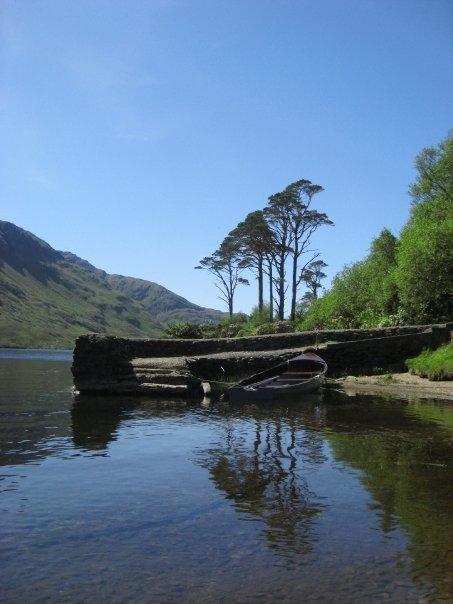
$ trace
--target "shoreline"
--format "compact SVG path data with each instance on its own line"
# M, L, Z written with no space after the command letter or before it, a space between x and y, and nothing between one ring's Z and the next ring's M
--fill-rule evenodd
M337 389L342 391L346 394L352 396L356 394L368 394L382 396L394 396L407 399L435 399L440 401L453 402L453 381L433 381L408 373L387 373L389 374L370 376L348 376L340 378L327 380L327 387L330 389Z

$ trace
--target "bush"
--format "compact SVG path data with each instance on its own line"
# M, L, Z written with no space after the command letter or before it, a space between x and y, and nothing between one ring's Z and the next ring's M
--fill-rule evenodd
M188 339L198 339L203 337L202 331L199 325L191 323L187 321L181 322L171 322L165 327L164 334L165 338Z
M215 338L219 337L219 325L217 324L212 323L208 323L206 324L200 324L199 326L201 333L201 337L205 339Z
M222 321L218 324L221 326L231 325L242 324L247 322L249 318L245 313L239 312L240 313L233 314L233 316L222 319Z
M258 306L255 306L252 310L250 316L248 320L249 323L254 326L258 326L263 324L267 324L269 322L270 308L268 304L264 304L262 310L259 310Z
M218 337L226 338L230 338L237 337L243 327L243 323L231 323L224 325L219 325L218 333Z
M274 323L275 327L275 333L291 333L295 331L294 324L290 321L278 321Z
M260 325L255 328L255 335L262 335L275 334L276 332L276 328L275 323L271 323L267 322L269 323L264 323Z
M369 254L365 259L345 267L334 279L330 290L321 298L314 300L305 317L297 324L300 330L321 328L340 329L368 327L374 327L387 320L388 316L397 312L398 306L398 298L395 281L395 264L397 240L387 229L383 229L379 236L372 241Z

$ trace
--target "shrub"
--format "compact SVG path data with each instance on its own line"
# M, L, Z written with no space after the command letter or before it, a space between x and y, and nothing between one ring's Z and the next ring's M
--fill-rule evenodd
M191 323L187 321L181 322L171 322L165 327L164 334L165 338L198 339L203 337L202 331L199 325Z
M212 323L209 323L205 324L200 324L199 326L201 333L201 337L205 339L214 338L220 337L219 336L219 325L217 324Z
M275 326L275 333L291 333L295 331L294 326L292 322L290 321L278 321L274 324Z
M258 335L262 335L275 334L276 332L276 328L275 323L263 323L255 328L255 334Z
M248 322L254 326L258 326L269 322L270 308L268 304L264 304L262 310L259 310L258 306L255 306L252 310Z
M248 316L244 313L241 312L234 314L230 317L225 318L218 324L222 326L234 324L240 324L244 323L248 321Z
M218 337L228 338L237 337L242 328L242 323L232 323L224 325L219 325L218 333Z

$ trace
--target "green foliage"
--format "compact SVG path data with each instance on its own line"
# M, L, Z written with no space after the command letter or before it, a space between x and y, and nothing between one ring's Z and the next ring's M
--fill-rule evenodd
M433 351L425 350L417 357L406 360L406 365L412 373L428 378L432 380L453 379L453 344L450 343L442 346Z
M418 172L415 182L410 189L413 200L411 215L401 235L398 247L396 277L401 307L404 315L413 323L422 323L448 320L452 315L451 294L453 287L452 270L453 258L453 139L450 135L435 148L426 148L417 156L415 164Z
M268 304L264 304L262 309L260 310L258 306L255 306L252 310L250 315L248 319L248 323L253 326L261 325L268 322L270 309Z
M264 335L275 334L276 332L276 326L275 322L268 322L261 324L254 328L254 334L252 335Z
M258 307L254 308L250 317L242 313L235 314L230 318L225 319L217 324L201 324L195 325L188 322L170 323L165 330L165 337L170 338L186 338L191 339L204 338L229 338L280 333L290 333L295 331L295 324L290 321L283 321L269 322L266 320L268 316L268 309L265 304L263 310L259 311Z
M453 210L452 203L445 199L439 198L416 205L409 221L401 235L398 250L398 264L396 274L401 306L405 314L415 323L438 322L448 320L452 315L451 296L453 289L452 269L453 263Z
M235 313L231 316L225 317L220 321L219 325L224 326L234 325L246 323L248 320L248 315L242 312L238 312L240 313Z
M305 284L309 291L305 293L305 298L311 297L315 299L318 297L317 293L321 286L321 282L327 275L322 270L328 266L323 260L319 259L310 263L301 273L301 279ZM300 313L300 307L295 311Z
M331 289L320 299L313 301L307 312L306 304L301 306L298 327L302 329L324 328L354 328L438 322L449 320L452 315L451 293L453 289L453 205L452 201L453 181L453 140L450 136L436 148L427 148L420 153L415 163L418 172L415 183L410 188L413 201L410 217L398 240L386 229L372 242L369 255L363 260L346 267L334 278Z
M429 147L424 149L417 157L415 161L415 166L417 170L417 174L415 182L411 185L410 190L414 205L436 199L444 199L450 202L453 202L453 137L450 135L436 147Z
M164 334L166 338L198 339L202 337L202 332L199 325L193 324L187 321L181 322L171 322L165 327Z
M346 267L334 278L331 289L322 298L314 300L306 316L298 325L300 329L331 328L335 329L369 327L380 324L391 315L397 315L397 296L394 278L396 246L396 238L385 228L379 236L372 241L370 252L366 259Z
M230 233L223 241L218 249L210 256L204 257L195 269L206 270L212 274L216 280L215 285L220 293L219 298L227 304L229 316L233 317L234 298L236 290L239 285L249 285L248 280L240 276L246 267L241 258L241 242L240 238Z
M243 327L247 322L248 318L246 314L242 313L237 313L224 319L219 323L217 330L217 337L234 337L238 336L241 331Z

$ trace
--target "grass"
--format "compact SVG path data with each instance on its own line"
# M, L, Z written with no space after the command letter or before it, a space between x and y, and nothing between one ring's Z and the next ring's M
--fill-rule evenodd
M453 344L449 343L444 345L433 351L429 350L424 350L416 357L406 360L406 364L411 373L417 374L422 377L426 377L431 380L442 380L453 379Z

